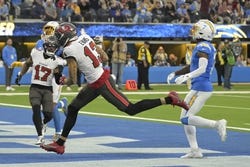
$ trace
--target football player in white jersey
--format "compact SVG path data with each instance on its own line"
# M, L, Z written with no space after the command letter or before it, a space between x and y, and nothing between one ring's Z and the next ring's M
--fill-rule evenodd
M62 85L56 83L54 78L53 80L52 86L53 88L53 118L55 129L55 133L53 137L53 140L56 141L60 135L61 131L61 125L59 109L60 107L63 111L65 115L67 112L67 107L68 101L66 97L64 97L60 100L59 100L61 95L62 87ZM48 21L43 27L43 32L39 41L38 40L36 45L37 49L39 49L43 50L43 44L45 39L52 35L54 35L55 28L59 25L59 23L55 21ZM56 53L57 56L61 56L62 52L62 48L59 48Z
M223 119L217 121L213 120L206 119L196 115L201 109L204 105L206 101L210 98L212 94L213 88L211 81L211 76L214 65L216 50L211 42L216 32L216 28L212 22L208 20L200 20L194 24L190 32L193 39L197 42L196 46L193 50L191 60L191 64L186 66L182 69L173 73L169 74L168 79L168 84L176 75L181 75L175 79L176 84L180 84L187 81L189 79L191 79L191 89L184 99L185 102L190 105L189 110L182 109L181 115L180 117L181 121L184 126L185 133L191 149L192 150L180 158L202 158L203 156L202 152L198 145L196 137L196 127L206 127L213 128L217 129L222 141L226 141L226 127L227 121Z
M26 60L22 68L22 69L17 78L16 82L18 85L22 77L28 70L32 65L32 71L31 84L29 92L29 100L33 111L33 115L32 119L36 129L38 137L36 144L39 145L44 142L44 133L43 129L48 122L52 119L53 105L53 79L55 74L58 73L58 66L64 66L68 63L63 59L55 56L55 52L57 51L58 47L58 42L55 36L50 36L45 39L43 46L43 50L36 49L36 47L32 49L30 57ZM44 118L41 118L41 106L43 107L42 111Z
M53 136L53 140L55 140L56 141L60 135L61 131L61 123L59 109L61 108L65 114L67 113L67 109L68 101L66 97L64 97L60 99L62 89L62 85L56 83L54 78L53 81L52 85L53 89L53 118L55 130L55 134ZM37 50L43 51L43 46L45 38L46 38L54 34L54 31L57 25L58 27L59 23L55 21L49 21L44 25L42 30L43 32L41 36L41 39L36 42L36 46L35 46ZM11 65L14 67L22 67L25 62L16 62ZM60 48L58 51L57 49L56 55L59 56L62 54L62 50ZM30 67L28 71L25 73L28 73L32 71L32 67ZM46 131L46 127L45 126L43 130Z
M165 104L170 104L179 106L188 109L188 106L178 96L176 92L170 92L168 96L163 98L155 99L148 99L142 100L134 104L128 100L126 96L116 88L115 83L113 79L110 75L110 72L104 69L100 57L100 53L97 51L95 42L93 40L89 35L85 34L78 37L77 35L76 28L73 24L66 22L59 24L55 31L55 34L61 46L63 46L64 57L67 61L69 69L69 78L63 78L60 82L67 83L76 83L76 77L77 67L83 73L88 83L85 88L83 88L68 106L68 113L63 129L62 133L59 139L55 142L46 145L42 143L41 147L46 150L55 152L59 154L63 154L65 149L64 144L71 130L75 124L78 113L79 110L100 95L104 97L108 102L112 104L118 109L130 115L134 115L146 110Z

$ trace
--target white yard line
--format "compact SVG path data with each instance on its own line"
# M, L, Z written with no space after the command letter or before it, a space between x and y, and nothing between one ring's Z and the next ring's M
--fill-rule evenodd
M80 113L90 115L101 116L112 117L119 118L123 118L137 120L142 120L149 121L162 122L169 123L180 124L180 122L179 121L167 120L160 119L148 118L143 117L129 116L117 115L113 114L97 113L90 112L84 111L80 111ZM31 106L19 105L14 104L0 103L0 106L16 107L27 108L31 108ZM250 133L250 128L245 128L237 127L227 126L228 129L237 130L245 131L249 131ZM217 107L219 106L215 106L213 107ZM244 109L248 109L248 110L250 109L246 108Z
M250 94L250 91L214 91L213 94L215 94L217 96L230 96L231 98L231 94ZM122 93L129 95L134 95L138 94L136 95L152 94L156 94L165 95L169 93L169 91L163 92L165 91L158 92L150 91L152 92L146 91L148 92L141 92L133 91L129 92L127 91ZM30 94L28 92L22 93L11 92L7 92L5 93L0 93L0 97L1 95L8 96L21 96ZM75 95L79 92L62 92L61 95ZM187 91L177 91L178 94L186 94L189 92ZM233 97L247 97L245 96L241 96L233 95Z

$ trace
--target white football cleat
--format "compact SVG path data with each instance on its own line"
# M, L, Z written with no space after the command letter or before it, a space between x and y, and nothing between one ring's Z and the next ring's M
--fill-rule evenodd
M9 86L7 86L6 89L6 91L15 91L15 89L13 87Z
M219 134L221 138L221 141L225 142L224 141L226 140L227 134L226 130L227 122L225 119L223 119L216 122L216 127Z
M36 145L40 145L44 143L45 143L45 141L44 136L38 136L37 140L35 144Z
M186 158L203 158L203 155L200 149L199 148L197 149L190 149L192 150L188 153L180 157L181 158L185 159Z

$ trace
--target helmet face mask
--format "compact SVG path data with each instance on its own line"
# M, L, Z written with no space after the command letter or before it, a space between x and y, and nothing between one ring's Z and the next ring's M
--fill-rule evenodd
M103 42L103 37L101 36L95 36L97 37L93 37L95 38L93 39L96 44L99 45L97 44L102 44Z
M49 36L54 35L55 30L58 25L59 27L59 23L55 21L50 21L45 25L44 25L43 29L43 33L41 37L43 38L41 39L44 39L48 37Z
M43 45L45 55L49 57L53 57L58 49L59 49L59 44L57 38L54 36L49 36L49 37L45 39L45 41Z
M49 26L45 26L43 29L43 31L44 33L42 34L47 35L53 35L55 30L54 27Z
M62 23L57 27L55 31L55 35L58 40L59 44L64 47L68 44L67 43L77 38L76 27L72 24L67 22L63 22L65 23Z
M201 39L205 40L210 41L212 40L216 32L215 26L214 25L211 21L203 19L201 20L200 20L196 23L195 23L190 31L190 35L194 40Z

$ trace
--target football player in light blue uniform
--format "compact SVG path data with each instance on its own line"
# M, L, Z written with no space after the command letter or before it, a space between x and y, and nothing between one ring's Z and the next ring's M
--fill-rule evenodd
M52 84L53 90L53 105L54 103L53 112L53 118L55 129L55 133L53 137L53 140L56 141L60 135L61 133L61 124L59 112L59 108L61 108L65 114L67 113L67 109L68 101L66 97L65 97L60 100L59 99L61 94L62 86L63 85L58 85L55 81L55 79L53 79L53 86ZM36 46L35 46L37 50L43 50L44 39L51 35L55 34L54 33L55 28L59 25L58 23L54 21L49 21L43 28L43 34L41 35L41 39L37 41ZM63 51L63 49L62 48L57 50L56 55L58 56L62 55ZM45 128L42 130L46 130Z
M214 64L215 56L216 51L214 47L211 43L206 41L201 41L203 42L198 43L196 47L194 49L192 55L190 66L190 72L197 70L199 67L199 62L200 56L199 52L205 53L207 56L207 64L206 69L204 66L205 72L198 76L193 78L191 84L191 89L199 91L203 91L210 92L213 90L212 84L210 78Z
M170 82L176 75L181 75L175 79L176 84L181 84L191 78L191 89L185 98L185 102L190 106L189 110L182 109L180 119L184 127L185 133L191 149L188 153L180 158L202 158L203 156L202 152L198 145L196 137L196 127L202 127L215 128L218 132L222 141L226 141L226 128L227 120L223 119L217 121L204 118L196 115L201 109L204 105L206 101L210 98L212 94L213 88L211 80L211 75L214 65L216 50L211 42L216 32L215 26L211 21L207 20L200 20L194 24L190 32L192 37L197 43L197 44L192 53L191 64L186 66L180 70L179 70L168 75L167 81Z

